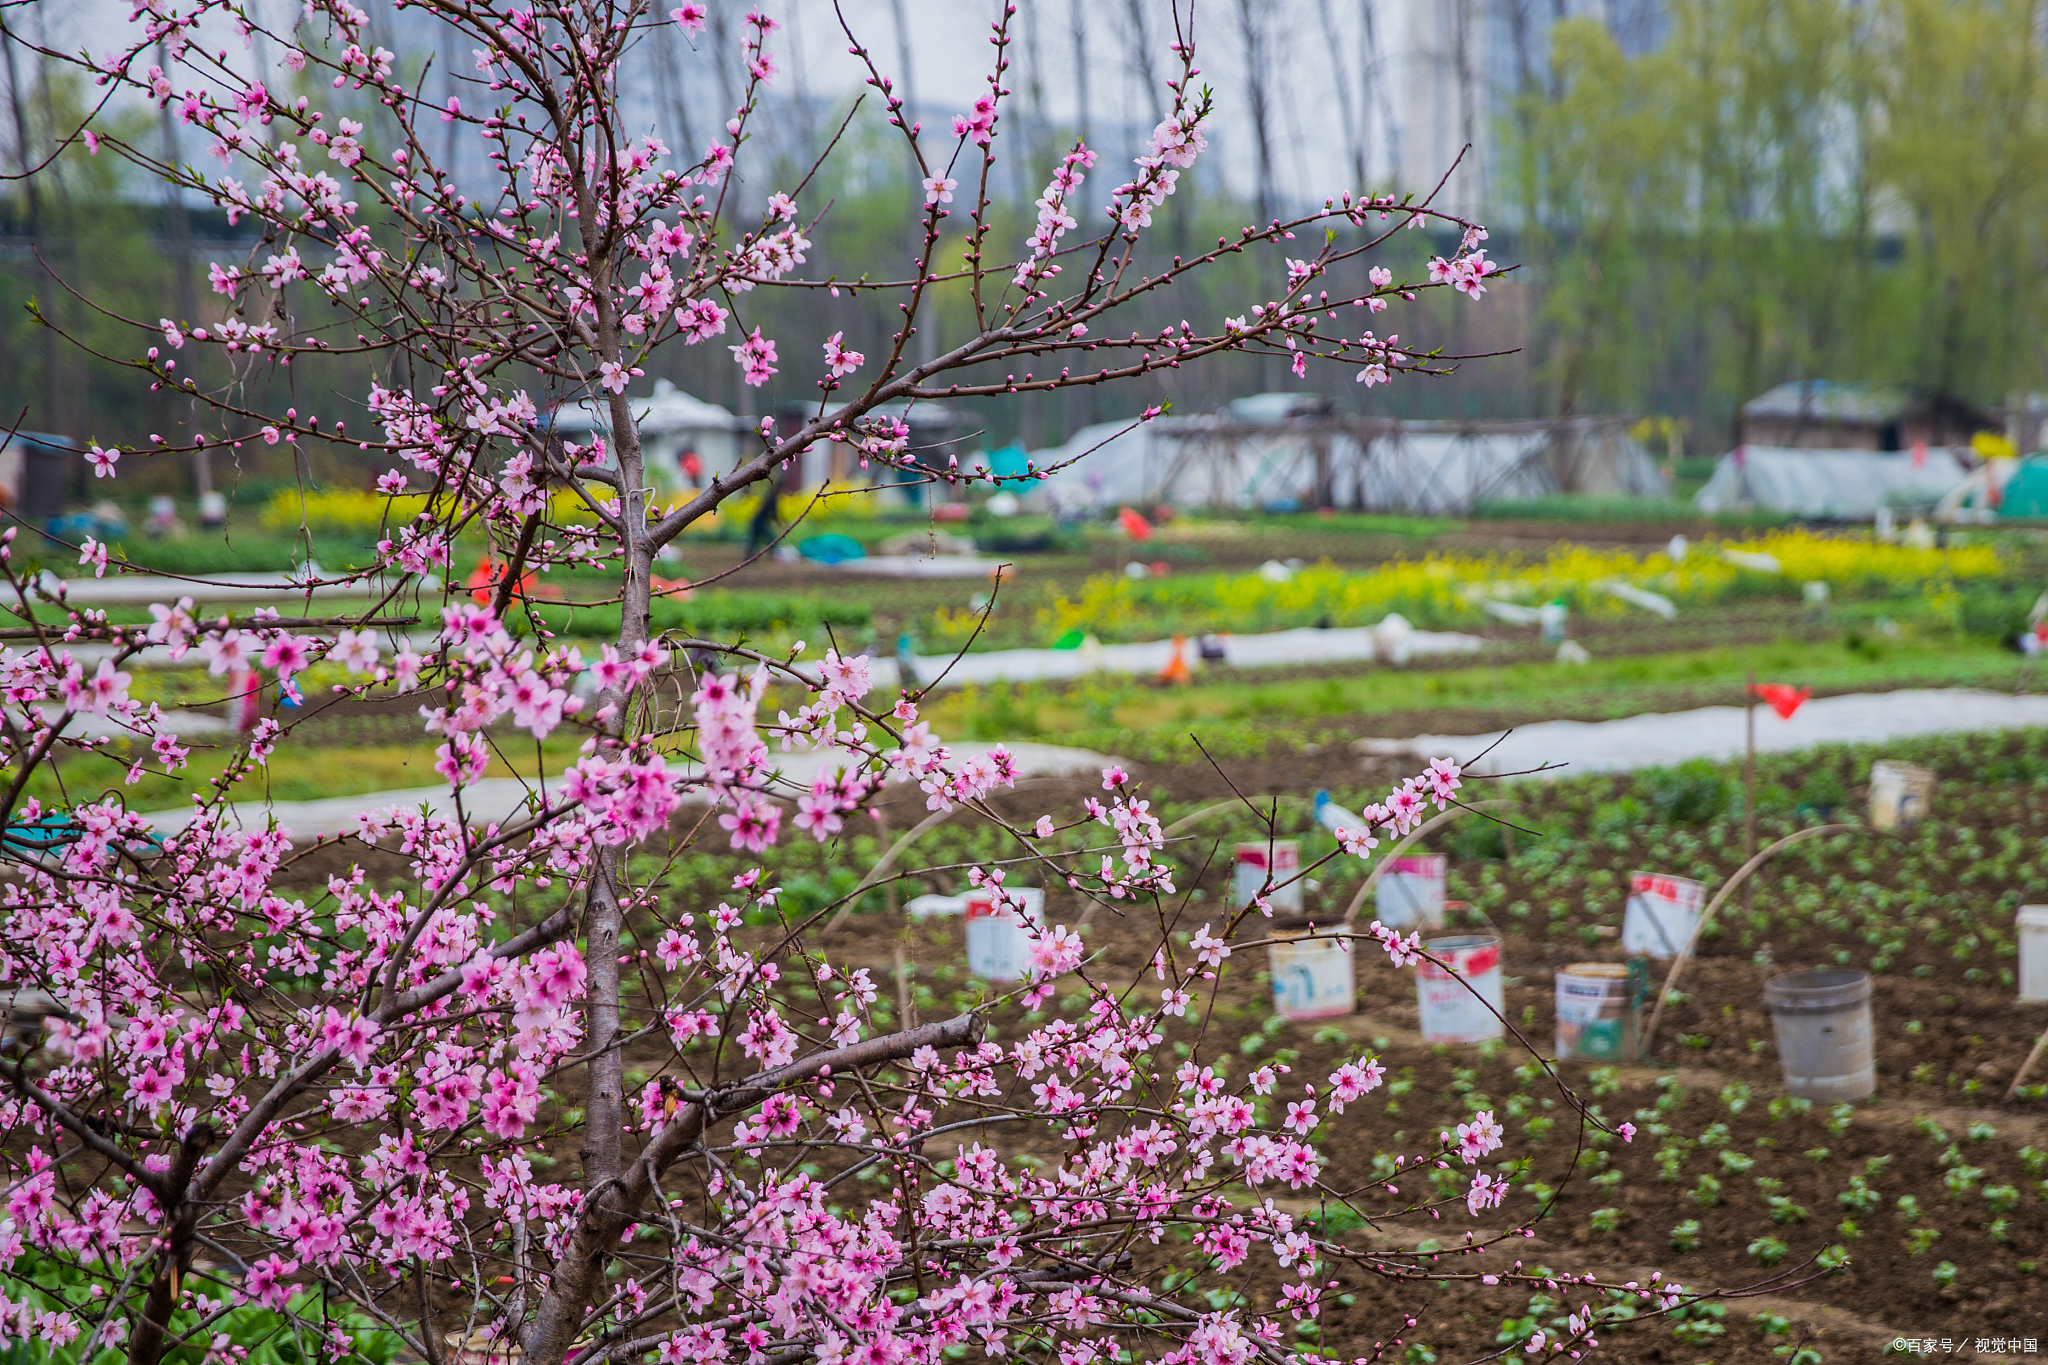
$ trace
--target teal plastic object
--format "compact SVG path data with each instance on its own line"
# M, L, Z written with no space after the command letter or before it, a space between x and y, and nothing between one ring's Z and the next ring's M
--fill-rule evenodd
M66 809L47 812L35 822L16 821L0 829L0 845L32 856L49 854L77 842L84 835L84 828ZM127 847L131 853L152 855L162 849L162 836L153 831L128 838Z
M802 558L821 564L830 565L865 558L865 549L859 542L848 536L838 533L823 533L804 540L797 547Z
M2018 518L2048 518L2048 458L2030 457L2023 461L2005 486L1998 510L1999 516Z
M989 473L1016 482L1007 482L1003 486L1010 489L1033 486L1040 480L1020 478L1029 471L1029 456L1021 446L1011 444L990 452L987 456Z

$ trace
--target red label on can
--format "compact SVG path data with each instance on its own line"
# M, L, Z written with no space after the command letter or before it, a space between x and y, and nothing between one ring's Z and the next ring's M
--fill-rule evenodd
M1502 957L1500 945L1496 943L1472 950L1454 951L1445 957L1450 971L1425 960L1418 964L1418 974L1432 978L1448 980L1454 975L1469 976L1481 975L1498 967Z
M1680 890L1677 882L1672 878L1643 873L1639 873L1632 876L1631 887L1632 893L1652 895L1664 899L1674 901L1680 899Z

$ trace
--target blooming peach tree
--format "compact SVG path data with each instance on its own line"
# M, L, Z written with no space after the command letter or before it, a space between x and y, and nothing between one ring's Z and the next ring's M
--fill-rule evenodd
M1016 776L1004 751L960 758L920 718L920 693L881 694L866 658L651 632L656 555L682 532L824 441L850 448L861 468L953 483L997 479L912 448L902 404L1106 384L1247 350L1344 365L1370 385L1441 360L1360 324L1432 287L1485 292L1484 230L1407 199L1346 196L1144 273L1137 246L1202 151L1212 110L1183 13L1168 115L1120 175L1079 143L1060 158L1027 237L1007 242L990 213L1014 10L993 10L988 93L947 131L922 129L850 31L880 111L917 160L925 190L907 276L838 287L803 273L819 213L803 178L765 195L739 178L751 132L774 114L775 22L756 12L741 28L744 97L710 147L676 150L620 112L620 62L661 23L704 42L702 4L659 14L620 0L400 0L473 57L443 98L349 0L310 0L281 28L275 8L230 0L143 0L103 53L44 52L95 80L104 102L73 138L261 229L251 256L213 262L206 315L134 322L137 379L190 400L195 420L147 453L344 440L381 465L394 512L371 567L307 580L304 612L205 616L176 596L139 627L66 606L62 583L30 573L10 529L0 566L27 615L6 633L3 981L50 998L46 1042L0 1056L0 1333L81 1360L340 1359L396 1351L437 1364L479 1349L528 1361L885 1365L971 1351L1087 1361L1285 1362L1336 1292L1370 1278L1524 1282L1490 1112L1403 1155L1396 1175L1359 1188L1330 1176L1323 1147L1384 1073L1362 1053L1322 1077L1224 1067L1206 1024L1226 957L1262 943L1266 898L1175 937L1187 909L1159 822L1120 770L1083 809L1016 824L989 803ZM821 920L786 913L768 868L779 840L844 838L846 820L894 785L1000 825L1011 852L967 874L1000 900L1037 881L1161 927L1145 978L1118 979L1068 926L1033 926L1029 979L982 1009L924 1025L884 1014L877 981L836 954ZM165 712L130 695L135 665L191 659L295 701L313 663L347 669L340 693L416 700L453 808L366 811L324 879L297 870L306 848L249 793L292 727L272 711L166 835L110 794L43 805L27 791L57 756L131 741L135 775L180 773L191 757ZM737 464L679 503L657 506L629 390L661 346L724 346L749 385L801 373L819 394L804 420L762 421ZM1278 291L1233 317L1141 335L1124 324L1136 303L1240 252L1271 252ZM831 298L842 288L897 297L903 322L873 356L831 335L772 335L747 306L772 288ZM498 734L580 736L580 754L506 819L466 817ZM619 634L587 654L546 632L523 585L571 569L620 606ZM765 856L716 900L681 904L631 853L656 841ZM1305 1209L1465 1221L1471 1235L1439 1255L1347 1242ZM1394 791L1332 855L1360 859L1461 790L1447 761ZM1413 283L1373 266L1363 292L1333 289L1334 268L1431 219L1460 243ZM256 403L264 379L369 358L381 377L332 411ZM112 114L139 100L169 112L217 165L168 164ZM910 343L941 281L972 297L972 334L924 359ZM1253 1258L1271 1258L1287 1281L1272 1300L1218 1308L1206 1291ZM443 588L458 537L487 539L504 572L476 597ZM551 408L585 398L603 405L609 430L584 446L555 433ZM1590 1345L1602 1288L1588 1282L1568 1330L1531 1352ZM782 780L771 746L829 757L807 789ZM488 185L457 179L450 132L482 151ZM1422 946L1378 927L1348 937L1410 963ZM95 443L94 473L115 479L141 452ZM369 585L370 607L323 613L332 588ZM131 569L88 537L77 573ZM1117 181L1085 224L1080 188L1091 175ZM1650 1283L1625 1291L1658 1312L1678 1290ZM626 1059L653 1049L653 1079L629 1086ZM1463 1171L1453 1197L1420 1175Z

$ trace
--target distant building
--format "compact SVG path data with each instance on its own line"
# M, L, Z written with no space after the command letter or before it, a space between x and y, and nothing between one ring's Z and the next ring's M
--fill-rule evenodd
M1084 428L1064 445L1032 453L1038 468L1053 471L1032 494L1039 503L1064 513L1159 505L1259 508L1280 512L1327 507L1463 516L1483 504L1529 502L1563 492L1609 497L1665 497L1670 492L1651 457L1629 434L1627 419L1591 417L1506 421L1421 421L1337 414L1329 400L1313 393L1268 393L1235 400L1214 415L1108 422Z
M0 509L37 528L64 513L67 493L75 487L84 465L75 446L64 437L34 432L18 432L10 436L0 430Z
M1736 445L1804 449L1898 451L1924 444L1928 447L1967 446L1975 433L2002 425L1968 404L1950 397L1923 395L1901 386L1808 379L1779 385L1742 405Z
M652 397L628 399L637 422L645 467L664 492L699 486L711 476L730 472L738 462L742 440L750 425L724 408L702 401L680 390L664 378L656 380ZM588 401L561 406L553 415L553 430L559 435L579 442L601 434L609 439L611 423L610 405Z

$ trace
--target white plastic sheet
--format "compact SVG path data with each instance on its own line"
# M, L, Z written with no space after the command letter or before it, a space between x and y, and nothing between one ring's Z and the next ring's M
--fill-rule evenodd
M1913 453L1745 446L1722 457L1708 483L1695 495L1695 503L1704 512L1732 511L1745 505L1763 510L1819 519L1870 520L1880 508L1932 507L1967 475L1961 463L1946 449L1929 449L1916 465Z

